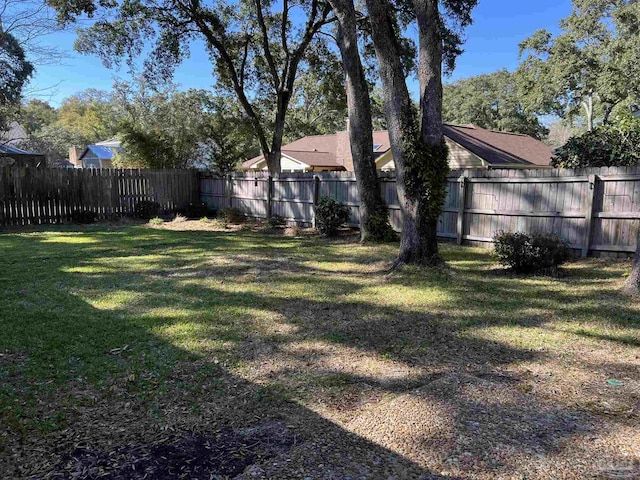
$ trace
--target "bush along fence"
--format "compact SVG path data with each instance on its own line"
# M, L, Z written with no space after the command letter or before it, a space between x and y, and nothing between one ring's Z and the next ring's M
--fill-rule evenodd
M79 212L91 212L96 219L102 219L133 214L137 203L141 201L154 201L159 203L162 211L174 211L186 208L191 202L199 202L199 173L193 170L128 170L5 168L0 168L0 225L19 225L61 223L70 222L77 218Z
M452 171L449 178L448 191L439 224L439 237L461 243L488 247L497 231L548 232L557 234L584 256L591 254L601 256L626 256L635 251L636 232L640 225L640 167L614 167L573 170L561 169L507 170L474 170ZM201 200L213 208L236 208L249 217L265 218L269 215L278 215L301 224L315 225L315 206L321 197L329 196L349 206L351 210L350 224L357 225L359 200L354 175L347 172L333 172L286 174L273 178L262 172L233 174L222 178L202 178L200 182ZM401 214L396 193L394 173L384 173L380 173L380 187L389 211L391 223L397 230L401 230Z

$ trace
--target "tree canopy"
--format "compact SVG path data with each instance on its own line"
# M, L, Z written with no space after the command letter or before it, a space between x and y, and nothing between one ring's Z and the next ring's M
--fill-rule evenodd
M556 36L545 30L540 30L520 44L520 49L523 60L518 70L518 78L521 94L526 108L539 113L555 114L563 118L584 114L586 129L591 130L598 121L606 123L614 108L621 103L637 100L640 90L640 35L640 3L634 0L573 0L573 12L559 23L563 32Z
M16 38L11 33L0 31L0 129L4 130L7 126L13 114L15 109L20 104L23 88L33 74L34 68L32 63L27 60L24 50Z
M548 129L539 121L538 116L531 112L526 110L521 101L517 86L515 75L504 69L493 73L475 76L452 83L444 85L443 96L443 121L447 123L460 124L474 124L482 128L530 135L541 140L547 135Z
M120 84L116 86L115 102L122 114L118 126L118 135L123 141L124 153L117 158L116 165L124 167L153 168L181 168L194 167L225 172L236 169L239 161L257 153L257 147L250 133L250 126L233 101L223 96L216 96L207 91L192 89L182 92L172 87L154 91L143 83L136 88L129 84Z
M345 119L347 115L347 108L342 67L338 59L332 54L328 54L324 62L318 62L317 66L304 72L300 75L293 93L289 113L286 120L285 137L289 142L308 135L332 134L345 128Z
M610 167L615 166L635 166L640 165L640 119L632 119L628 114L610 123L597 126L592 130L572 137L562 146L556 149L552 162L553 166L560 168Z
M175 85L155 89L142 79L128 83L115 83L113 93L89 89L78 93L64 100L58 110L42 100L33 99L22 105L18 118L29 136L22 145L29 150L41 152L47 156L50 162L67 158L70 146L82 146L116 137L123 141L127 153L116 160L121 167L160 168L180 168L189 166L221 171L229 171L236 167L239 161L257 155L258 147L251 133L251 126L234 98L202 90L178 91Z
M17 120L25 130L27 134L32 134L41 130L42 128L55 122L57 118L57 110L47 102L39 99L31 99L22 105L19 112Z
M144 65L146 77L154 81L170 79L175 66L189 54L189 49L195 39L203 41L210 56L217 86L234 94L252 125L254 133L271 171L280 171L280 155L286 116L300 68L309 63L307 54L312 44L323 42L316 35L321 28L332 21L330 5L322 0L298 1L284 0L281 10L274 3L263 0L241 0L233 4L217 0L207 2L196 0L186 2L179 0L116 0L107 2L99 0L49 0L63 22L71 22L86 14L95 19L93 26L81 30L76 45L79 51L99 55L107 66L118 64L125 58L133 67L136 59L148 51Z

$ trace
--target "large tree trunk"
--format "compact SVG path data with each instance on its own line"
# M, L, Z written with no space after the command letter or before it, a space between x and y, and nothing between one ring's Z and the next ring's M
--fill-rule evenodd
M356 182L361 201L359 210L360 214L361 241L373 240L380 241L393 237L394 233L388 221L388 213L380 192L373 148L373 142L370 99L368 88L358 49L355 12L353 0L329 0L338 20L338 44L340 48L345 75L349 122L350 147L356 176Z
M423 30L427 26L432 29L437 23L437 16L426 26L424 17L420 20L421 108L424 128L419 128L405 80L399 45L394 26L394 20L390 15L392 9L387 0L367 0L374 44L384 91L386 119L396 168L398 198L402 209L403 223L400 252L395 264L414 263L433 265L443 262L438 252L437 235L437 223L443 199L447 172L447 150L442 137L441 114L441 82L434 80L439 70L432 67L440 47L433 51L422 52L434 36L433 32Z
M637 234L637 247L632 270L624 285L623 290L624 292L629 294L636 295L640 294L640 227Z
M271 175L278 175L281 171L281 162L282 154L281 154L285 125L286 114L288 109L292 87L287 84L281 84L278 89L277 96L277 109L274 121L271 145L268 155L265 155L268 170Z
M276 151L271 150L266 156L264 154L267 165L268 170L270 175L274 176L278 175L281 171L281 149L274 150Z

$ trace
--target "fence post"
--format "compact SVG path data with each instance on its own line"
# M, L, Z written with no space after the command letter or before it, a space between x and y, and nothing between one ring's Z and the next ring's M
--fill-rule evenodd
M317 228L317 216L316 211L319 200L320 186L320 177L317 175L313 175L313 193L312 216L313 214L312 222L313 228Z
M595 199L599 177L593 174L589 176L589 187L591 191L588 192L587 201L585 208L585 227L582 251L582 257L587 257L590 249L593 226L594 209L595 205Z
M467 180L466 171L458 178L459 188L459 204L457 220L457 244L460 245L463 243L464 225L464 215L466 200Z
M226 175L227 182L226 189L226 195L227 207L230 208L232 207L232 193L233 183L232 176L230 173Z
M272 217L272 210L273 188L273 179L272 175L268 175L267 194L267 207L266 214L268 220Z

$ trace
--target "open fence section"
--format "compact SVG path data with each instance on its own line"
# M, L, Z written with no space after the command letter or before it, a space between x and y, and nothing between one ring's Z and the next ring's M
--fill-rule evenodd
M474 245L489 245L496 231L503 230L530 232L541 231L556 233L583 254L627 255L636 249L636 233L640 227L640 167L613 167L572 170L563 169L503 170L474 170L452 171L448 180L447 194L438 228L439 237ZM349 206L351 210L350 224L357 225L359 221L359 197L353 173L337 172L282 174L274 179L264 172L232 174L223 178L201 178L201 199L213 208L236 208L249 217L266 218L269 214L281 216L290 221L311 225L315 224L315 206L320 197L329 196ZM381 192L389 210L391 223L399 231L403 226L394 173L380 173Z
M0 225L16 225L62 223L72 221L76 212L85 211L93 212L98 219L132 214L137 203L144 200L159 202L162 210L173 211L186 207L189 203L199 201L199 191L198 172L189 170L129 170L0 168Z

